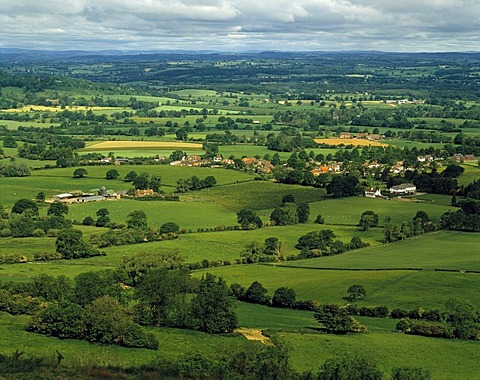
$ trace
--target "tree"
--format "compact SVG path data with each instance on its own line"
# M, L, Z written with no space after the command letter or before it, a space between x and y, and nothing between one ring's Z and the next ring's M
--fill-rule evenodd
M307 223L309 218L310 212L310 207L308 203L301 203L297 204L297 210L298 222L301 223Z
M264 242L263 253L267 255L271 255L280 256L282 245L278 238L274 237L269 237L271 238L267 238Z
M119 300L123 300L123 291L118 282L112 274L112 271L101 271L97 272L84 272L75 277L75 285L73 291L73 301L83 306L89 304L101 296L108 295Z
M84 178L88 173L86 169L82 168L76 168L73 174L73 178Z
M55 202L50 205L50 206L47 212L47 215L50 215L63 217L63 216L68 214L69 210L67 205L65 203L59 202Z
M18 145L14 137L10 135L8 135L4 137L3 142L3 146L5 147L12 148L16 148Z
M119 176L119 172L115 169L111 169L106 172L106 176L105 176L107 180L114 180L118 178Z
M302 236L298 239L298 243L294 246L299 250L306 249L310 250L313 249L325 249L332 244L335 237L335 235L332 230L323 230L319 231L314 231L310 232Z
M149 183L149 188L153 190L154 192L159 193L160 191L161 181L161 177L156 176L152 176Z
M295 199L294 195L290 194L287 194L282 197L282 204L289 203L295 203Z
M130 228L134 228L138 229L147 228L147 217L144 211L140 210L136 210L131 212L130 212L127 217L127 227Z
M379 220L379 216L372 211L371 210L367 210L362 213L359 223L359 229L363 231L367 231L370 227L376 227L378 224Z
M138 175L136 171L131 171L124 177L124 181L127 182L133 182L134 180Z
M320 214L318 214L315 220L315 223L320 224L324 224L325 221L324 220L323 216Z
M11 214L9 220L8 227L11 231L13 237L29 237L33 236L35 228L35 221L31 218L22 214L21 215L15 214Z
M97 210L96 214L98 218L97 219L95 223L96 226L99 227L103 227L107 225L111 220L109 216L108 217L109 213L108 209L104 208L100 208L102 209Z
M146 271L135 288L134 297L140 302L136 309L137 318L143 324L158 326L172 326L183 327L186 318L182 316L185 306L185 295L189 289L190 280L186 271L178 270L168 270L164 268L157 268Z
M392 371L392 377L391 375L392 380L428 380L432 379L430 371L425 369L413 367L402 367L400 368L394 368Z
M95 223L94 219L90 216L88 216L84 218L82 222L83 225L90 226L94 225Z
M223 333L232 332L237 325L237 319L233 310L234 300L230 291L223 279L207 273L201 280L198 287L197 294L191 301L191 315L194 328L209 333Z
M144 190L148 188L149 182L149 177L147 173L141 173L141 174L135 177L132 181L133 184L136 190L137 189Z
M297 224L298 220L297 205L293 203L287 203L273 210L270 216L270 221L276 225L282 226L285 225L290 225Z
M366 332L366 328L358 323L353 317L349 315L346 309L334 304L324 304L319 306L314 316L318 323L322 324L324 329L329 333L340 334Z
M21 199L17 201L16 201L11 211L12 214L24 214L28 216L34 216L32 217L38 216L38 214L39 210L37 205L34 201L27 199Z
M383 377L383 372L379 369L377 364L372 360L368 358L360 356L356 356L352 357L348 357L331 359L326 360L320 369L320 372L317 377L318 380L381 380Z
M267 293L269 291L265 288L263 286L260 282L256 281L254 281L247 290L245 294L245 301L253 303L263 304L267 304L270 302L270 298Z
M63 258L68 259L84 258L87 257L100 255L99 251L93 248L82 239L82 233L80 230L72 229L65 229L60 232L56 240L55 247L56 245L56 251L61 254Z
M250 229L261 228L263 225L263 223L259 216L253 211L249 209L241 209L237 214L237 221L240 225L242 229Z
M329 184L326 186L327 194L331 194L333 198L346 197L355 195L359 194L360 190L358 177L351 175L344 176L342 175L338 175L333 177Z
M36 201L40 202L44 202L46 198L46 196L45 192L42 191L38 193L35 198L36 200Z
M166 222L160 226L159 231L162 234L175 233L179 233L180 228L179 227L176 223L172 222Z
M464 168L459 165L455 164L451 164L450 166L449 164L441 174L444 177L452 178L456 178L460 176L465 170Z
M449 299L445 304L447 311L447 321L452 327L454 336L460 339L474 339L477 337L480 330L480 324L478 323L479 317L478 309L470 303L461 299Z
M353 302L357 300L366 296L366 292L363 286L361 285L353 285L348 288L347 293L349 294L347 298L349 301Z
M272 306L276 307L287 308L292 308L295 303L296 297L296 295L294 289L286 287L281 287L277 289L276 289L272 298Z

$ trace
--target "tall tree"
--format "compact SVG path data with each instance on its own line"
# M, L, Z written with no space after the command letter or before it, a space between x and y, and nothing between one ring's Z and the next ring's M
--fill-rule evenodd
M232 295L224 280L208 273L202 279L198 287L197 295L191 300L191 312L193 327L198 330L210 333L223 333L232 332L237 325L237 319L233 310L234 300Z

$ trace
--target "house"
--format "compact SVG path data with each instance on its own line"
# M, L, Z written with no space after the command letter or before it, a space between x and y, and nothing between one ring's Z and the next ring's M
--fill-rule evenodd
M342 139L349 139L351 138L351 134L348 132L340 132L339 134L339 138Z
M379 189L371 188L367 188L369 189L365 189L364 195L365 197L374 198L379 197L383 197Z
M410 183L405 183L407 184L403 184L390 187L390 189L389 190L391 194L415 194L416 192L416 187L414 184Z
M90 196L86 196L78 198L77 201L78 202L82 203L93 202L104 200L105 200L105 197L101 195L88 195Z
M65 201L63 202L70 200L68 199L74 198L74 195L70 193L63 193L61 194L55 195L55 200L58 201Z
M463 154L459 153L455 153L457 154L453 154L452 158L457 161L462 162L464 161L464 157Z
M423 156L418 156L417 159L418 162L432 162L434 159L434 157L430 155L427 155Z
M135 197L141 197L154 195L154 191L152 189L148 189L142 190L143 189L139 189L135 190Z
M475 161L476 159L474 155L465 155L464 157L464 161Z

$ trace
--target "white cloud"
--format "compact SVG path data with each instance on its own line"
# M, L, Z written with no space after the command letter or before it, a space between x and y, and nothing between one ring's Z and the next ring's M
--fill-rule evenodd
M44 2L28 0L2 0L2 11L0 15L0 46L15 47L65 49L167 49L172 48L195 49L242 50L246 49L313 50L376 49L404 51L477 50L480 37L480 1L475 0L235 0L51 0Z

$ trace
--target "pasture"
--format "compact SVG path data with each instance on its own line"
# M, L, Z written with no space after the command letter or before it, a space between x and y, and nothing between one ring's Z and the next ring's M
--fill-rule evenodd
M92 150L97 151L107 151L127 149L170 149L174 150L193 149L202 149L202 144L191 143L183 142L174 142L152 141L123 141L117 140L115 141L109 141L101 142L90 145L83 149L83 151L88 151Z

